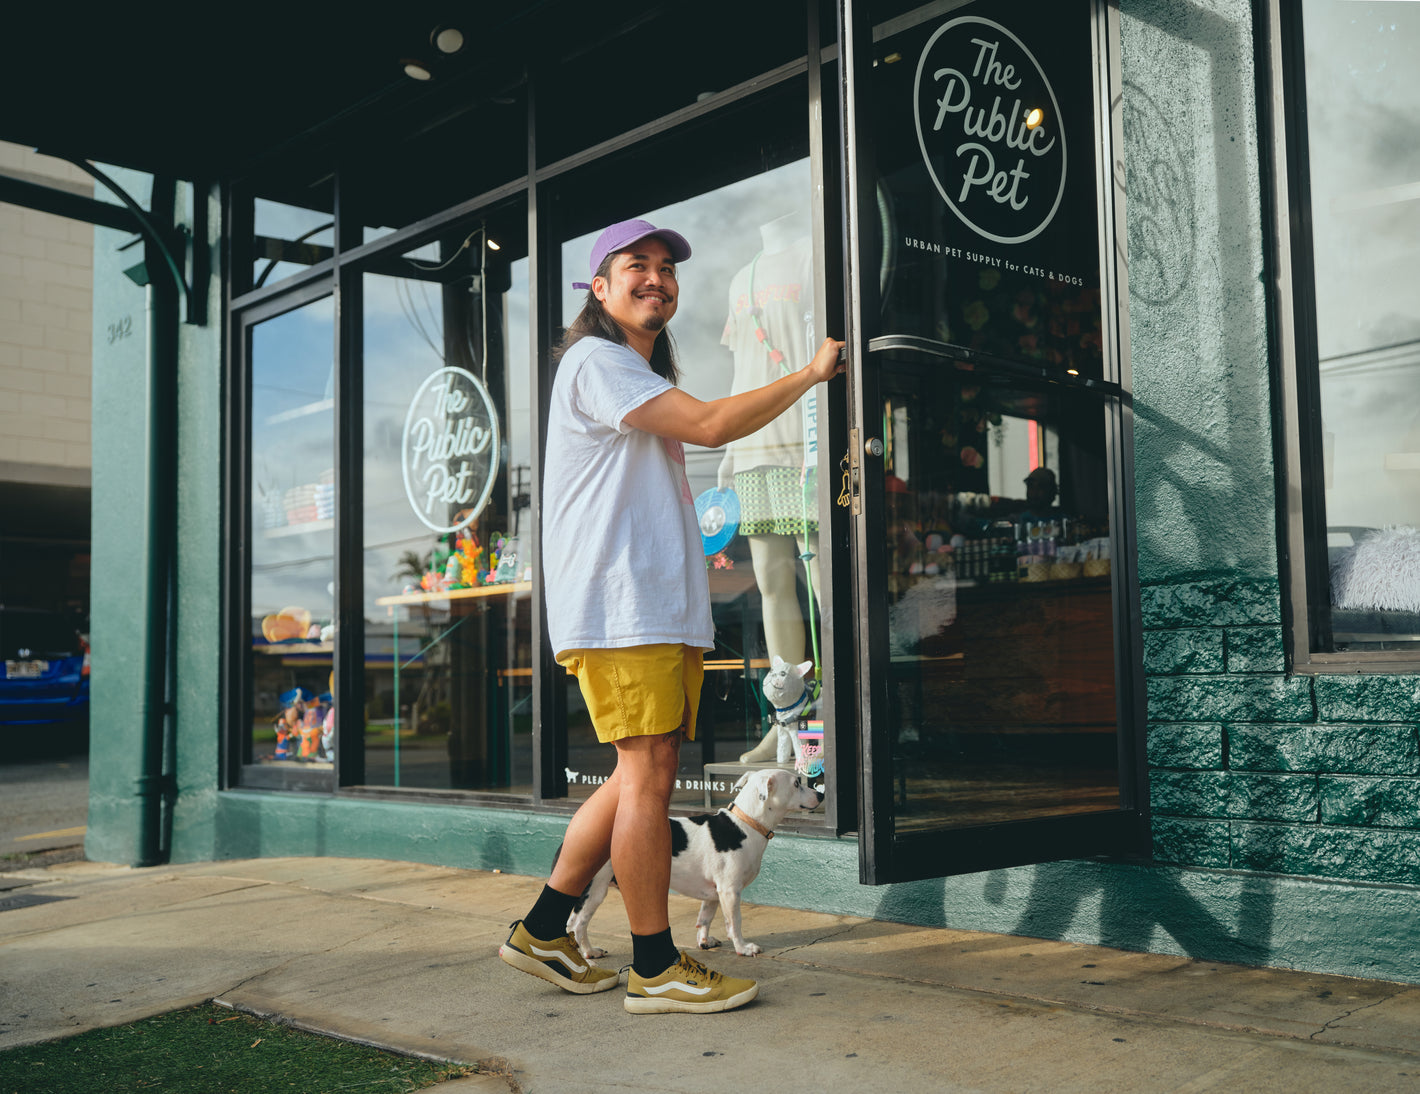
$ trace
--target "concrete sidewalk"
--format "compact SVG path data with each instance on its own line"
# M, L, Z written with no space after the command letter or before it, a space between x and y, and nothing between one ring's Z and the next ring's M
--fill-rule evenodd
M0 876L0 1050L118 1023L209 1000L328 1033L412 1053L483 1064L492 1073L441 1085L439 1094L488 1090L539 1094L644 1091L729 1094L778 1088L883 1094L970 1091L1415 1091L1420 1088L1420 986L1218 964L1093 947L745 905L745 934L766 949L755 959L720 950L704 956L718 970L760 979L760 999L737 1011L707 1016L626 1014L619 991L584 997L566 995L499 962L496 949L541 888L540 879L385 861L325 859L270 859L134 869L84 862ZM630 962L629 933L620 901L613 895L593 922L592 940L612 951L607 967ZM692 941L696 903L673 895L672 922L678 941Z

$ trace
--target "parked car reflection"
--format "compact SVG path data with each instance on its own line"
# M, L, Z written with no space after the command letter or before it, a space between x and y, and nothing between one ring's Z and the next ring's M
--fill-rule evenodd
M65 743L82 743L88 726L90 657L87 637L60 613L39 609L0 605L0 654L4 660L4 671L0 683L0 724L7 727L40 726L54 727L65 739ZM30 744L48 743L52 737L28 740Z

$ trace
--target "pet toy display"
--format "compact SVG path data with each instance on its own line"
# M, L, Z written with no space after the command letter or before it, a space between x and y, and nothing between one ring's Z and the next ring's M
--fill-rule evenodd
M484 548L472 528L465 527L452 535L452 544L446 535L430 557L428 570L421 579L419 589L431 593L509 583L519 580L519 557L518 542L497 532L492 534L489 548ZM405 591L414 591L411 585Z
M315 696L309 691L298 686L281 693L278 697L281 709L274 719L276 742L271 759L276 761L331 762L334 758L334 708L330 692Z

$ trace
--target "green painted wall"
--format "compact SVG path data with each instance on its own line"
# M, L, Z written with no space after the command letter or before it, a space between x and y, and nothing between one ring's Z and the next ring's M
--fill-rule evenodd
M207 849L213 845L220 773L221 677L220 621L223 578L221 562L222 518L224 369L221 278L221 195L215 186L198 192L187 186L192 202L207 202L211 276L207 325L183 324L180 330L180 368L178 402L177 556L175 720L179 730L175 752L169 761L177 792L169 827L173 857L192 857L188 848Z
M145 732L141 682L141 654L146 637L139 574L150 550L145 433L149 420L147 291L122 273L143 258L142 245L127 247L132 235L97 227L94 248L92 640L95 652L92 671L93 713L90 738L90 804L86 852L94 860L134 862L140 857L139 757ZM178 788L171 819L173 841L210 849L217 780L220 494L221 291L214 274L205 325L181 324L175 421L177 465L175 652L177 742L166 764ZM216 245L221 220L217 195L179 186L179 210L195 199L208 203L214 271L221 268ZM148 176L115 169L111 177L146 209L150 199ZM98 185L97 196L117 202Z
M1286 676L1276 529L1263 237L1250 4L1238 0L1135 0L1122 4L1129 240L1131 352L1135 395L1136 496L1155 858L1167 863L1397 886L1385 899L1413 909L1420 882L1420 678L1412 676ZM1414 919L1377 923L1369 913L1376 890L1326 884L1310 899L1354 949L1361 965L1398 930L1408 938ZM1275 942L1260 925L1252 942L1263 953Z
M144 626L133 576L149 549L145 520L147 469L143 445L148 393L146 383L148 322L146 292L121 272L143 259L141 244L120 251L134 237L112 229L96 228L94 249L91 625L92 646L89 811L85 852L92 859L133 863L140 853L134 806L139 770L137 755L144 728L139 684ZM115 181L146 207L149 200L148 178L136 172L114 170ZM95 186L96 198L120 204L103 186Z

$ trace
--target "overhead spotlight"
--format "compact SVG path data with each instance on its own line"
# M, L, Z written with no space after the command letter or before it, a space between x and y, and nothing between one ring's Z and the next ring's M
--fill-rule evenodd
M405 74L412 79L419 81L427 81L432 78L432 74L426 66L417 60L402 59L401 63Z
M501 246L493 239L489 238L487 241L487 245L490 250L495 251L501 250Z
M1040 108L1032 108L1026 115L1025 120L1025 124L1028 129L1033 129L1039 126L1042 122L1044 117L1043 112Z
M463 47L465 43L464 35L459 29L452 27L436 27L431 34L431 42L442 54L451 55L458 53Z

